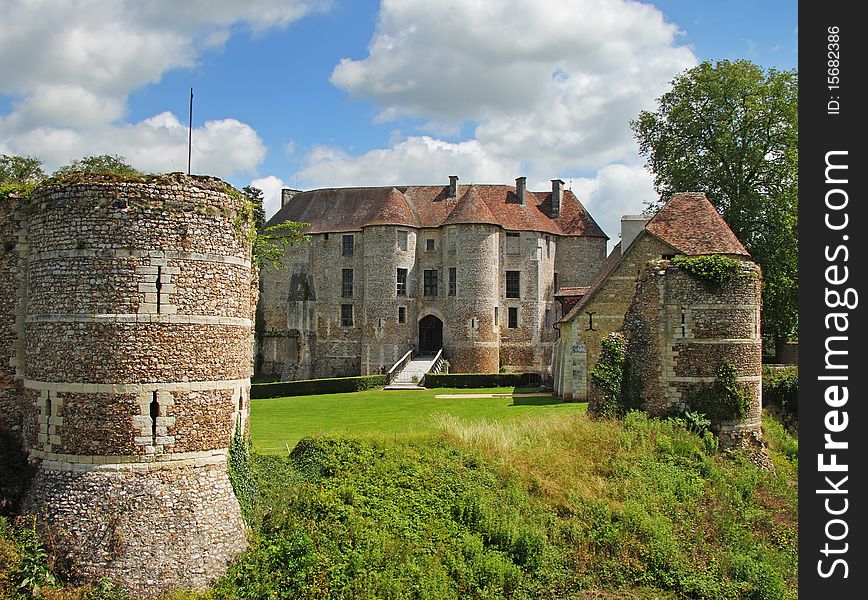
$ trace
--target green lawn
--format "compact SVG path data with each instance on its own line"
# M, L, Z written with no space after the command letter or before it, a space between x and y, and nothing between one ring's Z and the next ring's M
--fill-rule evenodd
M437 415L450 414L464 421L495 420L556 413L563 414L585 412L587 403L565 403L556 398L546 397L513 398L509 397L445 399L434 398L439 394L500 393L527 393L537 390L510 388L458 389L440 388L418 391L391 391L377 390L349 393L302 396L268 399L255 399L251 401L251 432L254 449L258 452L269 454L285 453L287 448L292 449L302 437L313 434L348 434L353 435L400 434L429 431L435 429Z

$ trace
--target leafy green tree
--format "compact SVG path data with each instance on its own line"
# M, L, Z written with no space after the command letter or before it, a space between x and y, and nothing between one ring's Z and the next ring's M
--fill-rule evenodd
M86 157L76 160L69 164L58 169L54 172L53 176L58 177L63 177L78 174L95 174L114 175L123 177L128 176L141 176L143 173L134 168L126 162L125 158L121 156L104 154Z
M631 125L661 198L650 206L656 208L676 191L703 191L763 270L763 334L778 343L795 336L798 324L797 220L798 200L797 172L798 164L798 80L796 71L764 70L748 61L725 61L704 62L674 78L671 90L659 98L656 112L643 111Z
M251 186L245 186L242 191L249 201L252 211L254 233L253 242L253 257L254 263L268 270L281 268L283 255L286 247L309 241L309 237L301 231L309 224L289 221L265 228L266 217L263 205L265 195L261 189Z
M254 226L258 232L265 226L266 218L263 204L264 202L264 193L261 189L251 186L245 186L242 191L251 203L253 206L253 212Z
M46 177L42 167L42 161L36 157L26 156L6 155L4 154L0 156L0 186L19 184L32 184L37 183Z

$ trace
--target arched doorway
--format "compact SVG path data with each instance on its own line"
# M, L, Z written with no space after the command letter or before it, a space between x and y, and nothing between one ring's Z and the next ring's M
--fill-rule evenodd
M435 354L442 348L443 332L443 323L439 318L433 315L428 315L419 321L419 354Z

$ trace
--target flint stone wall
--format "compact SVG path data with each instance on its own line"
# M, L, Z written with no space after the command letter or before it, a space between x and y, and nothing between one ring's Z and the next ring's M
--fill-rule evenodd
M732 280L715 289L710 289L704 283L668 261L652 261L641 273L637 282L636 293L624 319L624 332L628 338L627 358L632 385L645 402L645 410L656 417L672 409L687 409L691 395L715 381L718 368L725 359L734 365L738 384L749 399L749 411L741 420L712 423L724 446L739 445L742 438L747 440L759 437L761 428L761 371L760 298L761 280L759 267L749 261L740 261L738 273Z
M244 527L226 472L227 449L235 426L248 427L250 376L252 372L252 329L257 289L249 247L249 208L244 197L217 179L176 174L122 182L98 178L76 183L46 185L34 191L28 203L23 242L18 245L27 274L27 286L16 319L16 333L22 342L22 433L31 458L40 464L25 505L40 516L40 523L57 552L69 559L72 572L88 580L109 576L134 593L148 597L171 587L200 587L222 572L228 560L246 546Z
M215 464L175 466L164 465L114 466L96 466L86 471L43 470L35 480L29 496L31 507L48 527L46 539L70 562L66 565L75 579L90 580L106 577L122 583L125 588L139 596L154 596L173 588L202 588L223 571L236 552L246 546L240 511L227 476L224 456L215 455Z

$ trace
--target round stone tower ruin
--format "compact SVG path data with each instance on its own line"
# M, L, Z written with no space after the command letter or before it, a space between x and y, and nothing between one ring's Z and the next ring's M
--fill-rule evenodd
M39 187L29 199L23 255L26 268L25 306L16 324L22 345L16 360L22 377L23 439L38 470L25 502L27 510L37 513L50 545L67 560L73 574L84 579L109 577L135 593L148 596L173 587L200 587L224 571L228 561L246 546L244 523L227 474L227 451L235 427L247 427L250 377L252 370L252 321L255 298L248 233L249 213L244 197L219 179L172 174L122 182L103 177Z
M732 278L718 286L711 286L670 261L653 261L640 273L634 299L625 317L623 330L628 339L627 356L630 377L649 415L662 416L672 409L697 410L696 399L717 382L720 365L726 363L734 369L735 385L746 400L747 410L741 418L721 419L708 414L723 447L750 445L761 437L762 345L760 327L761 281L759 266L748 260L738 259L737 268Z

